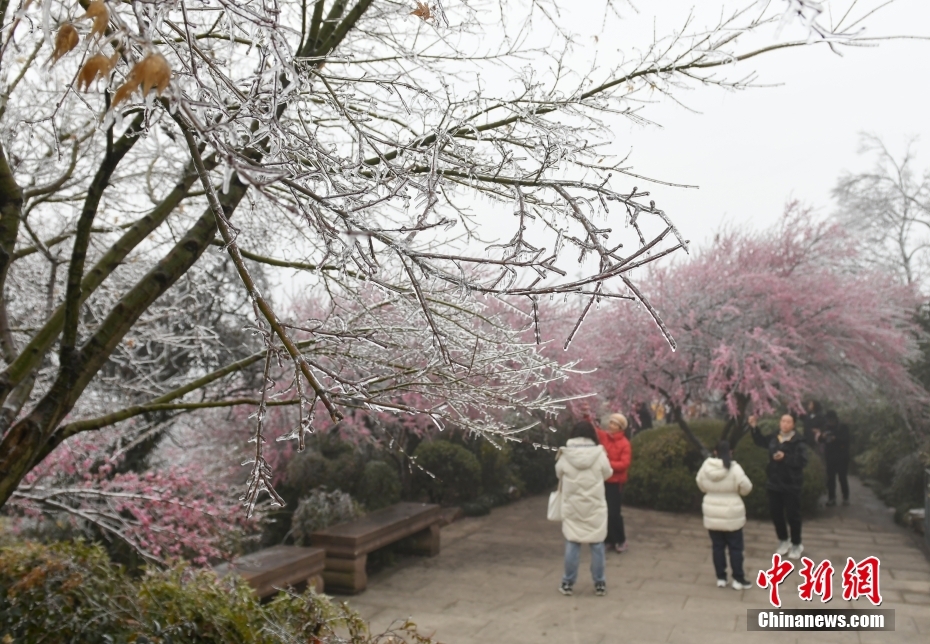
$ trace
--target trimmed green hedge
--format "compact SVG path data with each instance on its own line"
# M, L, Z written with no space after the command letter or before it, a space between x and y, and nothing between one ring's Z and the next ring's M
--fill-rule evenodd
M299 643L332 644L341 643L364 644L382 640L371 636L364 622L344 604L335 604L324 596L308 591L300 595L281 593L269 603L262 604L243 580L233 575L219 581L211 570L197 570L181 565L162 571L147 571L137 580L109 561L101 546L63 542L48 546L26 542L0 551L0 642L42 642L48 644L156 644L272 644ZM432 641L417 634L413 624L404 624L393 641L426 643Z
M447 505L452 505L474 501L481 492L482 467L475 455L463 446L444 440L434 440L421 442L413 454L415 464L419 467L414 476L414 488L419 493L425 493L431 502Z
M357 488L357 497L367 510L372 511L386 507L399 501L401 496L401 482L396 470L393 466L383 461L370 461L364 467Z
M677 426L669 425L639 433L632 441L633 455L628 482L624 489L624 502L632 505L667 511L700 511L702 495L695 482L695 476L702 462L700 455L693 449ZM753 483L753 491L744 500L749 517L765 519L769 517L765 488L766 478L767 450L756 446L747 435L738 445L733 457L742 467ZM805 470L801 501L802 512L809 515L816 511L818 500L824 489L824 467L815 453L809 452L809 462ZM710 448L714 446L723 428L723 421L706 419L691 422L691 428L701 441ZM762 431L767 434L776 427L770 422L762 422Z

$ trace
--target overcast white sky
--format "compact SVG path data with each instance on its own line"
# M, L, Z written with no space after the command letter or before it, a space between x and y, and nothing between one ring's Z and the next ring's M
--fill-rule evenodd
M874 48L844 49L842 58L822 46L771 53L744 64L744 68L758 70L760 83L781 85L732 93L715 88L701 88L676 96L701 113L692 113L668 100L649 108L648 115L662 127L638 126L620 121L615 129L617 152L632 151L631 161L637 172L667 180L701 186L698 190L652 187L658 205L671 214L685 235L696 243L706 239L725 222L765 226L776 220L786 200L797 198L827 214L832 208L830 191L841 171L866 169L871 162L857 154L859 132L879 134L893 150L902 149L907 137L918 136L918 167L928 168L930 156L930 40L887 41ZM930 0L898 0L869 21L868 35L930 35ZM642 18L655 18L659 34L678 23L696 3L676 0L637 3ZM699 12L713 15L722 6L732 7L735 3L701 0Z

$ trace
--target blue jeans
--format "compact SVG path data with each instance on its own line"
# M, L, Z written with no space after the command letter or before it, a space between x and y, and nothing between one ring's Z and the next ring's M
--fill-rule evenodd
M576 542L566 541L565 554L565 573L561 582L572 585L576 582L580 563L580 558L581 544ZM605 582L605 547L603 542L590 544L591 556L591 572L594 583L601 583Z
M709 530L712 543L713 561L717 579L727 580L726 565L726 550L729 548L730 562L734 580L745 583L743 564L743 554L744 548L743 529L730 532L724 531Z

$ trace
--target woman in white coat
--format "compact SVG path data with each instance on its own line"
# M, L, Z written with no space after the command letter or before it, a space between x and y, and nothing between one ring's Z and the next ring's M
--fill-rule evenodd
M607 533L607 507L603 482L612 475L613 471L605 449L599 444L594 426L590 422L582 421L574 426L566 446L559 450L555 467L560 482L561 494L562 531L566 540L565 555L565 572L559 589L562 594L571 595L577 577L580 560L581 543L589 543L592 559L591 570L597 596L606 595L604 539Z
M743 565L743 528L746 522L745 506L741 497L748 495L752 489L752 483L739 464L732 460L732 455L728 441L719 441L714 456L705 460L696 477L698 486L705 495L702 503L703 521L712 541L713 559L717 580L717 586L722 588L727 586L726 549L729 549L730 561L733 577L732 587L736 590L750 589L752 585L745 579Z

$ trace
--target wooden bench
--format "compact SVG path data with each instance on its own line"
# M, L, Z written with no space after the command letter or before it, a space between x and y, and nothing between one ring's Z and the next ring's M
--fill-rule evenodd
M236 573L248 582L260 598L268 597L289 586L300 586L304 583L322 593L325 588L322 575L324 569L325 553L324 549L282 545L278 545L239 558L229 563L215 567L217 575L221 577L231 573Z
M327 591L354 594L362 592L367 586L366 564L368 553L396 542L401 552L430 556L440 554L440 524L443 516L440 505L417 503L400 503L371 513L357 520L337 525L315 532L311 536L312 545L326 550L323 577Z

